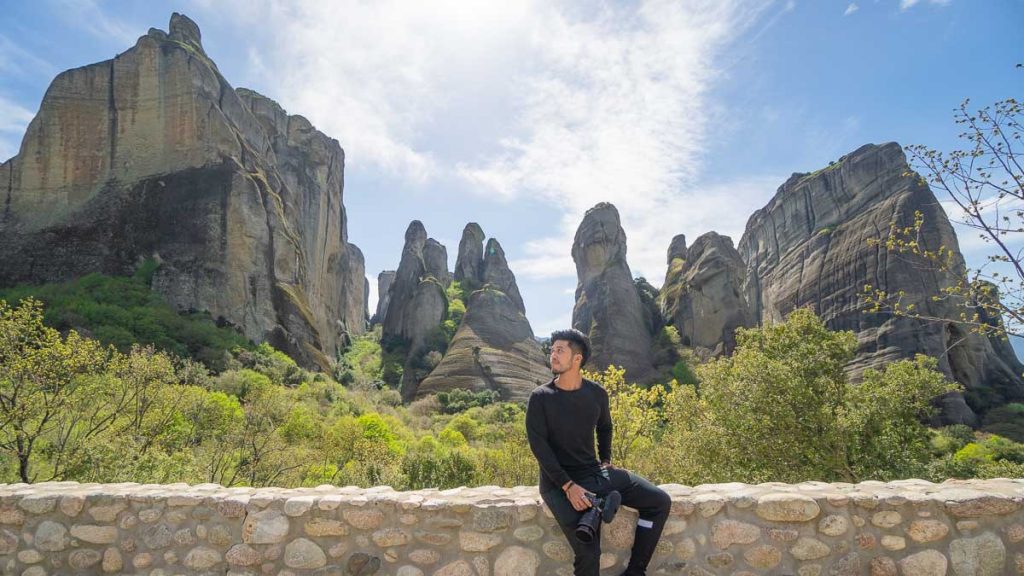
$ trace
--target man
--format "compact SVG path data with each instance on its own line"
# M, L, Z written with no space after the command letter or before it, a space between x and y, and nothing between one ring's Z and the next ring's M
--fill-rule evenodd
M580 542L575 535L576 526L584 511L591 506L587 493L602 497L615 490L621 494L622 504L638 510L640 515L628 567L622 576L644 576L670 511L671 499L666 493L638 475L613 466L611 462L612 424L607 393L599 384L582 378L580 371L590 356L589 340L579 330L569 329L554 332L551 337L551 369L555 377L550 383L537 387L529 398L526 417L528 440L540 467L539 487L542 498L552 512L574 552L574 575L579 576L599 576L600 531L590 543ZM597 440L597 452L595 456L595 432Z

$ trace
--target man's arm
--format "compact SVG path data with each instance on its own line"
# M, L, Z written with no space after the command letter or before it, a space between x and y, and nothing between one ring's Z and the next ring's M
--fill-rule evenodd
M612 435L613 427L610 412L608 395L605 390L599 389L598 399L600 406L600 411L596 429L599 461L604 465L610 465L612 454Z
M526 427L529 444L544 474L559 487L564 487L571 479L559 463L548 441L548 429L544 409L538 395L531 395L528 401L526 416Z

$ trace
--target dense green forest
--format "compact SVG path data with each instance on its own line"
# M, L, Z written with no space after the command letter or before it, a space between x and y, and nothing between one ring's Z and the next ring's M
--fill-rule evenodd
M498 394L457 391L402 404L397 390L388 385L386 354L382 354L379 331L353 339L332 374L310 373L270 346L250 343L235 331L199 313L178 314L150 290L151 264L129 279L91 275L69 283L0 291L0 482L71 480L87 482L214 482L229 486L391 485L397 489L493 484L535 484L538 469L526 443L523 405L499 401ZM676 365L677 379L651 387L632 386L621 369L589 374L609 391L615 428L613 459L618 465L639 471L657 482L857 481L871 479L1024 476L1024 405L1011 404L989 412L982 432L959 426L931 430L923 424L932 413L931 399L957 388L935 370L935 360L923 357L890 364L882 372L868 371L856 386L848 382L842 368L852 358L856 343L852 332L830 332L812 312L801 308L777 325L740 331L734 355L697 365Z

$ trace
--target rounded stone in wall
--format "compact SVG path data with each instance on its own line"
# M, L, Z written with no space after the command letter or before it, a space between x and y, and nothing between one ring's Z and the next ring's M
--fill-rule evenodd
M977 576L996 576L1003 573L1006 562L1006 552L1005 547L1000 538L992 532L986 532L976 537L958 539L950 543L949 559L956 574L969 574Z
M544 536L544 532L542 528L535 525L523 526L516 529L513 534L516 539L525 542L538 540Z
M780 550L773 546L765 544L761 544L746 550L743 554L744 560L751 566L755 568L766 569L773 568L781 562L782 555Z
M225 559L229 564L239 566L253 566L259 564L262 558L260 552L246 544L236 544L229 549L225 555Z
M470 564L464 560L457 560L446 565L434 572L432 576L474 576L474 571Z
M945 537L949 532L949 526L943 522L936 520L926 519L928 520L916 520L911 523L907 530L908 535L914 542L923 543L937 541Z
M761 535L761 529L757 526L748 523L735 520L723 520L713 524L711 540L719 549L725 549L734 544L748 544L757 541Z
M105 550L102 561L102 568L106 573L118 572L123 568L123 560L120 551L116 548L111 547Z
M943 554L935 550L925 550L906 557L898 562L901 573L905 576L941 576L946 574L948 567L948 560Z
M809 560L822 558L830 554L831 550L829 546L818 540L810 537L800 537L790 549L790 553L798 560Z
M52 521L47 520L40 523L35 532L35 546L41 550L52 552L64 550L67 545L68 538L67 537L68 531L62 524ZM5 551L5 538L4 531L0 533L0 554L8 554L14 550ZM15 535L14 539L15 549L17 544L17 538Z
M840 536L846 533L849 526L849 522L846 517L834 514L824 517L819 523L818 530L823 534L830 536Z
M250 544L272 544L282 542L288 534L289 528L289 519L276 510L268 510L263 512L252 514L247 518L243 527L243 542Z
M543 544L542 548L546 556L556 561L561 562L573 561L573 552L567 543L558 541L548 541Z
M409 560L416 564L423 565L428 565L437 563L440 559L440 553L431 549L417 549L409 552Z
M291 568L304 569L314 569L322 567L326 565L326 555L322 549L315 543L305 538L298 538L287 544L284 551L284 561L285 565Z
M98 551L89 549L77 550L71 552L68 558L68 564L73 568L77 570L85 569L100 563L102 556Z
M804 522L816 518L820 512L820 507L814 499L805 495L789 493L775 493L762 496L757 501L756 513L760 518L771 521L786 522Z
M538 568L540 564L540 559L535 551L519 546L511 546L502 551L495 562L494 569L494 576L536 576Z

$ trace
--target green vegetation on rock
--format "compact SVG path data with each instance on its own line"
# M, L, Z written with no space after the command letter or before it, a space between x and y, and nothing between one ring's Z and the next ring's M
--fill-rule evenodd
M132 277L116 277L99 274L90 274L68 282L36 286L24 285L0 290L0 299L14 304L32 296L46 305L45 323L63 333L73 329L125 353L134 345L151 345L160 350L201 361L213 370L223 369L230 352L237 348L251 348L252 344L236 330L226 326L219 326L208 314L199 312L179 313L149 287L159 264L150 259L142 264Z

